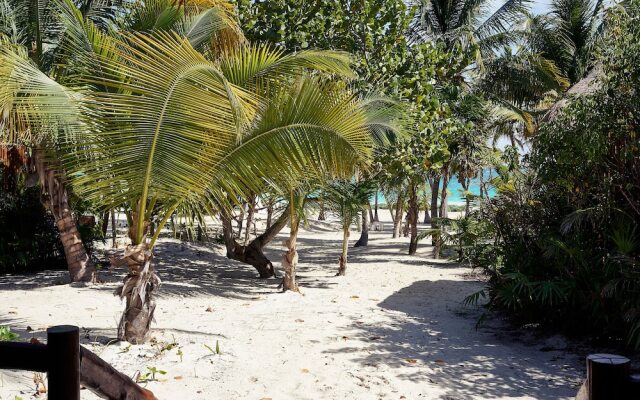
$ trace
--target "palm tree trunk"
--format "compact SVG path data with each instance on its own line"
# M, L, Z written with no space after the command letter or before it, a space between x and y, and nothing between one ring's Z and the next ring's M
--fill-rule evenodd
M112 244L112 248L116 248L117 227L116 222L115 213L115 209L111 209L111 222Z
M342 251L341 255L339 259L339 268L338 272L335 276L345 276L346 274L347 263L348 251L348 242L350 234L349 227L348 225L343 227L343 236Z
M263 252L264 247L273 240L276 236L286 225L289 218L289 208L288 206L275 222L260 235L258 236L245 247L236 242L233 236L233 231L231 223L231 218L221 213L220 217L222 221L223 229L223 234L228 258L252 265L258 271L260 278L265 279L275 276L275 269L272 263Z
M419 209L418 206L417 189L415 184L411 184L408 215L408 221L410 228L411 233L410 238L409 255L413 255L417 252L418 236L418 231L417 226Z
M374 213L373 217L372 222L379 222L378 207L378 192L377 189L375 193L374 206Z
M289 291L300 292L296 281L296 273L298 261L297 242L297 237L300 219L296 214L295 207L292 206L290 221L291 228L289 238L284 243L287 251L283 253L282 266L283 264L284 274L282 286L283 286L283 291L291 290Z
M470 207L470 201L468 196L467 193L469 189L470 183L470 179L466 177L462 180L461 184L465 192L465 217L467 217L469 213Z
M435 228L434 224L436 224L436 220L438 217L438 202L439 192L440 180L440 176L430 179L431 191L431 212L432 228Z
M368 242L369 222L367 216L367 214L363 209L362 214L362 228L361 235L359 239L355 244L354 247L364 247L368 246Z
M393 230L393 238L398 238L400 235L400 231L402 224L403 208L404 196L401 194L399 194L396 205L395 210Z
M34 153L34 159L42 191L42 196L44 205L53 215L59 232L61 241L64 249L69 274L72 282L87 282L92 281L95 277L95 268L94 264L88 255L85 249L72 212L69 205L68 194L65 184L56 173L44 160L44 154L37 148Z
M146 219L142 222L143 234L140 241L137 232L138 211L132 212L134 222L130 226L128 232L132 244L127 246L124 253L124 257L120 259L112 259L112 263L116 265L127 265L128 273L124 279L123 284L115 293L126 300L125 309L118 326L118 339L127 341L133 344L140 344L146 341L155 310L155 302L153 298L153 292L160 286L160 280L152 263L153 255L151 248L146 239L149 231L150 221ZM160 224L162 227L173 212L172 209Z
M443 186L442 190L441 197L440 209L439 214L441 218L448 218L448 186L450 179L449 173L445 172L443 175Z
M249 240L251 227L254 218L256 203L256 196L251 196L248 202L247 220L247 224L245 232L244 243L242 244L246 246Z
M266 229L268 229L271 227L274 209L274 205L272 201L270 200L269 199L267 206L267 214L266 225Z

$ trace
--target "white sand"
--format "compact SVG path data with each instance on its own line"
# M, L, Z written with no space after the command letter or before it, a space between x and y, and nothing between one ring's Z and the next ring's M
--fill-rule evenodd
M187 244L164 238L156 249L157 267L163 282L157 301L156 321L152 335L158 343L132 347L122 343L105 345L115 337L115 329L123 304L112 294L116 283L85 287L49 284L64 277L64 272L15 277L0 277L0 325L10 325L25 338L44 338L47 325L73 324L83 327L83 343L128 376L151 367L167 372L146 385L161 399L570 399L574 397L583 375L581 358L562 349L566 342L560 338L538 341L495 320L477 331L474 324L482 311L462 306L461 299L483 287L469 269L428 259L429 247L422 243L418 256L406 256L408 238L390 239L390 223L386 232L371 232L369 248L350 249L347 277L335 277L341 234L330 229L330 224L313 224L317 228L301 231L299 278L302 294L278 292L279 280L257 281L252 267L229 261L223 255L222 246ZM34 391L33 372L1 371L0 399L30 398ZM269 247L268 255L279 265L281 238ZM82 399L96 398L84 389ZM217 340L222 354L214 354ZM352 244L360 234L352 232ZM168 342L177 344L168 350Z

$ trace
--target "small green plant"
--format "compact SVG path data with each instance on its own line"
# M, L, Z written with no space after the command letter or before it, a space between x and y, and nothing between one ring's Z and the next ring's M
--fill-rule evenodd
M120 354L128 353L131 349L131 344L128 345L128 346L122 349L119 353Z
M178 348L177 353L176 353L179 357L180 358L180 362L184 361L183 360L183 357L184 353L183 353L181 348Z
M147 367L147 372L139 375L136 380L137 383L143 383L152 381L156 381L156 374L165 375L167 374L167 372L163 370L161 370L155 367Z
M0 341L11 341L19 338L19 335L11 331L11 328L7 326L0 326Z
M217 355L221 354L220 345L219 347L219 342L220 341L216 340L215 350L211 347L206 344L203 345L212 353L219 354Z

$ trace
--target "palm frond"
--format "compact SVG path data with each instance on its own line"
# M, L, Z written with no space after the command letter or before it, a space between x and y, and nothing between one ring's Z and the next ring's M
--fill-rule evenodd
M0 41L0 141L6 143L19 143L38 144L44 141L56 142L62 134L70 135L76 135L84 129L81 123L81 101L83 96L81 92L71 90L61 85L39 70L33 61L29 59L26 48Z

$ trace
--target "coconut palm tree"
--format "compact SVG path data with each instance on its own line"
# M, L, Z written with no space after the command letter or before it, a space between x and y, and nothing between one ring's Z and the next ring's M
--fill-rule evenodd
M0 0L0 45L21 48L20 52L28 56L36 67L46 75L61 83L74 85L73 79L89 72L98 77L102 72L95 69L95 57L108 57L111 52L113 32L174 30L184 35L195 48L203 49L215 43L232 43L243 39L236 22L232 4L223 0L200 0L186 3L169 0L126 1L58 0L46 1L32 0ZM26 144L31 146L46 208L54 215L64 249L72 281L90 281L94 276L95 268L82 243L69 202L68 185L59 163L56 147L58 132L47 124L36 126L33 122L27 123L8 111L15 106L5 100L1 106L6 111L0 124L0 141L10 144Z
M101 73L75 77L82 87L74 86L72 80L65 86L48 77L18 49L3 45L0 57L0 81L4 83L5 104L14 104L11 114L35 127L59 130L59 143L65 154L63 161L67 175L80 196L106 209L125 205L132 209L128 234L131 242L119 262L127 265L129 272L119 293L127 302L119 327L119 337L135 343L145 341L154 310L153 294L159 283L152 262L152 250L162 229L150 236L149 227L152 212L157 212L161 228L175 211L190 214L231 208L235 198L261 192L268 185L291 186L309 176L352 176L355 165L369 161L373 143L364 106L343 86L315 77L305 77L302 71L310 67L344 75L349 74L348 57L337 53L309 52L296 56L287 56L259 46L230 46L221 51L217 40L203 53L197 51L188 39L176 32L156 31L152 34L126 33L111 37L97 33L90 20L84 19L84 33L79 29L68 45L78 47L90 43L87 51L77 53L78 65L89 65Z
M95 268L83 245L70 204L70 196L65 179L59 172L60 166L57 162L53 143L58 132L48 126L38 127L31 125L11 114L9 110L14 107L6 101L12 95L4 90L0 88L2 99L0 107L3 111L0 123L0 143L13 145L22 144L30 147L42 193L42 199L45 206L53 216L59 232L66 258L71 281L90 281L94 276ZM32 0L0 0L0 46L14 48L30 59L37 68L48 75L53 74L54 66L53 62L59 52L60 36L60 25L55 22L56 9L51 3Z
M348 250L348 244L350 233L350 226L357 221L360 214L367 206L375 191L375 186L372 181L366 180L357 182L349 180L337 180L329 184L323 193L326 208L339 219L342 226L343 237L342 250L339 260L339 268L336 276L343 276L346 274Z
M483 57L493 52L496 47L501 47L508 44L513 40L512 36L508 31L511 25L527 10L528 0L504 0L496 10L491 12L492 1L486 0L464 0L460 1L438 0L419 0L416 17L412 25L412 35L414 40L421 42L430 40L444 43L447 49L451 49L457 43L468 49L476 51L476 60L481 66Z

